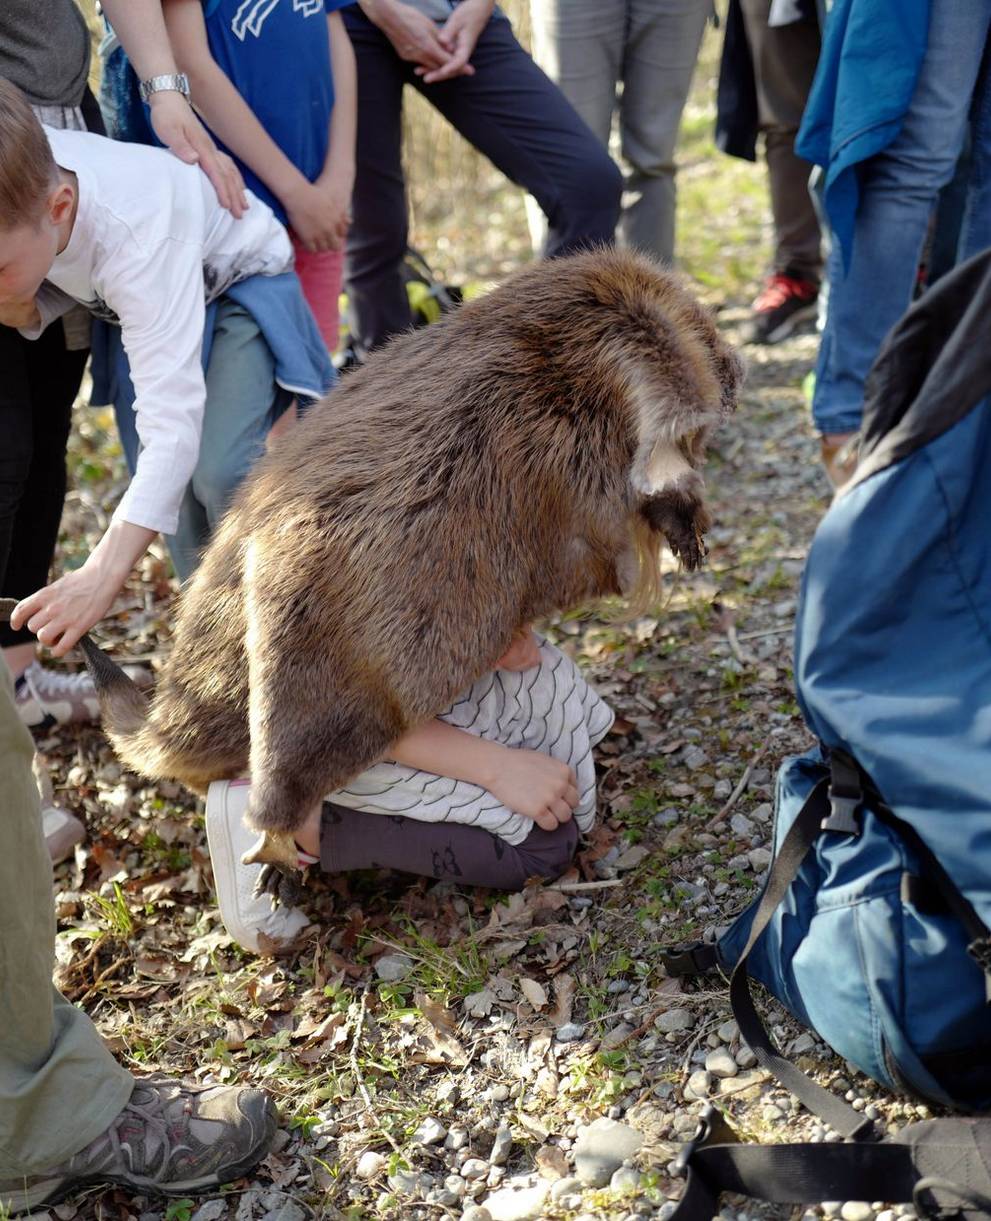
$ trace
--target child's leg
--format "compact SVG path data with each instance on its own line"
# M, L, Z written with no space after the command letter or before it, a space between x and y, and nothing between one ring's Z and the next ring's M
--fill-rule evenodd
M206 407L198 461L180 515L179 529L169 545L180 580L185 580L196 569L202 551L241 481L264 451L266 438L274 421L292 398L275 383L275 360L251 314L226 297L218 303L209 363L206 372Z
M383 815L356 810L324 802L320 845L321 867L327 872L343 872L371 868L388 868L442 880L452 880L462 884L519 891L531 877L550 879L560 876L570 866L578 843L578 829L573 819L560 825L552 833L535 826L523 843L513 846L497 835L478 827L449 822L431 823L397 815Z
M310 252L294 237L295 269L300 281L304 296L317 322L321 334L329 352L334 353L340 345L339 299L342 285L344 256L343 251Z

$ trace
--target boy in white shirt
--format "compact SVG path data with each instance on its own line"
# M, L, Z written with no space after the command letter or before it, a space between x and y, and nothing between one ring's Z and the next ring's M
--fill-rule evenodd
M214 428L211 449L225 468L228 496L262 448L267 431L295 393L314 398L326 390L333 376L314 322L291 275L293 252L286 232L266 206L249 195L249 208L238 221L222 208L203 173L157 149L116 143L96 135L42 128L17 88L0 78L0 311L28 335L37 334L72 300L120 324L136 391L136 424L142 447L135 475L98 546L82 566L21 601L11 620L15 629L25 625L59 657L107 612L129 572L157 533L175 534L188 484L195 483L205 425ZM219 304L205 379L202 363L207 305ZM233 307L226 295L239 287L248 291ZM223 387L208 402L207 383ZM259 367L270 372L259 384Z

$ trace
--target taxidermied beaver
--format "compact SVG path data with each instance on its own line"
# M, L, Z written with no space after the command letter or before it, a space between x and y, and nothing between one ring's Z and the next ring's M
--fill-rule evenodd
M535 264L428 328L395 339L352 374L262 459L245 482L179 604L174 645L151 702L93 645L85 646L100 692L106 729L122 761L149 778L174 778L201 792L212 780L251 773L250 823L259 830L289 833L319 800L375 761L412 726L439 713L504 651L520 626L604 595L651 596L657 589L659 548L664 538L688 569L701 564L707 519L699 469L709 431L733 410L743 367L706 312L676 277L634 253L602 250Z

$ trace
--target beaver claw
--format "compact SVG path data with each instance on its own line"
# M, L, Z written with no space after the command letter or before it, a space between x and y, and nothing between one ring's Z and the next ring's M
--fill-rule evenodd
M254 887L254 894L258 896L269 894L274 908L281 904L290 907L298 903L301 893L298 869L298 850L292 835L285 833L263 831L256 842L241 858L244 865L259 864L263 866Z

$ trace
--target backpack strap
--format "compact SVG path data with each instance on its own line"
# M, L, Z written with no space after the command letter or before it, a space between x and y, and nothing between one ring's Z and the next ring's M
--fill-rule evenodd
M710 1104L703 1110L697 1135L683 1149L676 1162L677 1172L686 1178L686 1187L670 1221L709 1221L719 1213L719 1198L725 1191L775 1203L814 1203L826 1200L882 1199L894 1202L912 1201L917 1176L911 1147L901 1144L832 1143L765 1145L736 1143L736 1134L719 1111Z
M781 1055L774 1045L754 1004L748 971L748 957L797 875L810 849L824 829L859 835L860 829L853 816L861 799L859 780L842 761L834 769L829 780L823 779L813 789L793 823L772 863L766 884L751 925L748 940L733 970L730 981L730 1001L741 1035L763 1068L770 1072L811 1111L848 1140L860 1140L872 1136L873 1122L817 1083ZM855 780L857 792L851 790Z
M952 1216L987 1218L991 1213L991 1172L987 1161L991 1145L991 1124L986 1120L941 1119L907 1126L892 1143L833 1143L766 1145L741 1145L723 1115L711 1104L702 1112L699 1130L677 1158L676 1171L687 1179L685 1190L669 1221L709 1221L718 1214L721 1193L730 1192L769 1202L797 1204L847 1199L914 1203L920 1217Z

